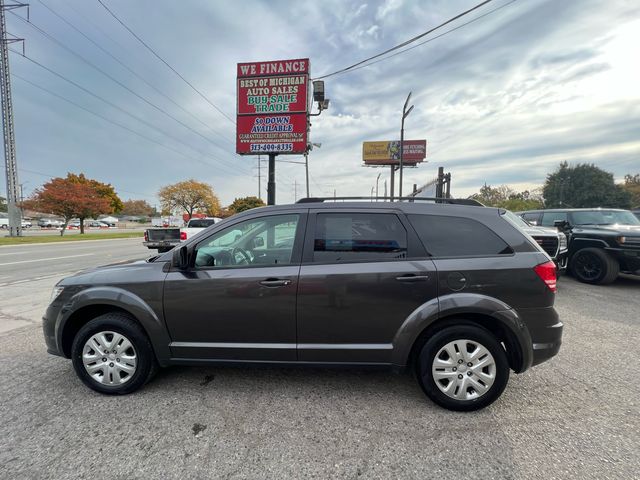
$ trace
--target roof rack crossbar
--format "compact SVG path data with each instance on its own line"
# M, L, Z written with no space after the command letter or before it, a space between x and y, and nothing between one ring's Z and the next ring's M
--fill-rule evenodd
M374 203L377 201L405 201L409 202L420 201L426 201L438 203L443 203L464 205L473 206L484 206L483 204L473 199L462 199L439 197L378 197L376 198L360 196L345 196L343 197L311 197L299 199L296 203L319 203L327 201L366 201Z

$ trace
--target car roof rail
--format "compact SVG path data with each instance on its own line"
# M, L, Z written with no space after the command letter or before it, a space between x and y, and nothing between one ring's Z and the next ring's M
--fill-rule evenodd
M376 198L360 196L345 196L343 197L308 197L299 199L296 203L320 203L328 201L366 201L374 203L377 201L404 201L408 202L425 201L435 203L442 203L484 207L484 205L478 201L473 199L462 199L439 197L378 197Z

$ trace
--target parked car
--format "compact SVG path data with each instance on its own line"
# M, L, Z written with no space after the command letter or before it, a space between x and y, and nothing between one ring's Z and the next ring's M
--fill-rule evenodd
M62 226L63 222L59 220L55 219L47 218L41 218L38 222L38 226L42 228L57 228Z
M520 216L508 211L504 214L514 221L523 231L531 236L550 256L560 272L566 270L568 258L568 245L566 235L555 228L549 228L537 226L530 224Z
M48 352L71 359L77 376L90 388L106 394L126 394L138 389L153 376L157 366L238 364L315 365L362 365L414 370L420 386L429 398L445 408L468 411L485 407L498 398L506 386L511 369L518 374L558 354L563 326L553 306L556 292L556 268L546 252L499 209L462 205L449 198L444 205L418 202L311 202L251 209L213 225L171 251L147 260L98 268L63 279L56 286L42 323Z
M104 222L96 220L87 220L89 221L85 221L85 227L92 228L109 228L108 224Z
M613 282L620 272L631 274L640 275L640 220L628 210L597 208L599 209L556 209L525 211L519 214L527 221L544 226L556 226L568 236L568 270L581 282L593 284L607 284Z
M144 234L144 238L143 245L150 249L157 249L159 253L164 253L172 249L177 245L214 224L223 220L216 217L207 217L205 218L193 218L189 220L186 227L180 228L175 227L155 228L147 229Z
M24 228L30 228L32 227L32 223L31 220L23 219L21 221L21 227Z

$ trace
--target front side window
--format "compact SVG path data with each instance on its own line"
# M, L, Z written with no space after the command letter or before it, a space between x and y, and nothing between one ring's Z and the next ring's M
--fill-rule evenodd
M247 220L224 229L216 233L197 245L195 263L196 267L218 267L222 268L254 266L278 266L291 265L293 248L299 221L299 214L290 215L277 215Z
M490 229L476 220L460 217L449 217L433 215L409 215L409 219L428 252L433 256L442 257L485 256L491 256L514 253L510 246Z
M361 213L322 213L317 215L314 244L313 262L332 263L358 261L404 259L407 254L407 232L398 218L395 214Z
M546 226L553 227L556 221L567 221L567 212L544 212L542 218L541 225Z

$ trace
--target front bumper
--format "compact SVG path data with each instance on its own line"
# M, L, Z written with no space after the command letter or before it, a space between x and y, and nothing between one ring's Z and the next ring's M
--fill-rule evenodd
M563 325L554 307L546 307L544 308L518 309L518 315L529 331L532 340L533 354L532 366L537 365L555 356L559 351L562 341Z
M48 353L59 356L63 356L56 339L56 332L55 323L56 314L52 310L50 305L42 319L42 325L44 338L47 350Z

